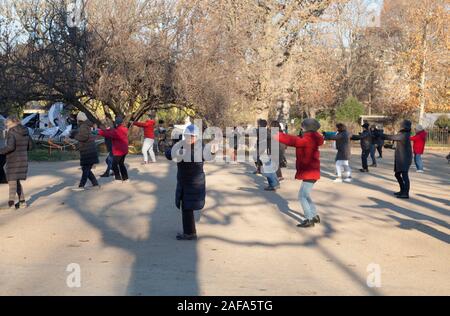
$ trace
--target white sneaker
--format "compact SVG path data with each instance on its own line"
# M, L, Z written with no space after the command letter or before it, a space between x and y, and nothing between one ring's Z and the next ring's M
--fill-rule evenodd
M422 170L418 170L415 172L420 173L424 173L424 171Z
M344 181L342 179L338 178L333 181L335 183L341 183Z
M75 187L71 189L73 192L84 192L86 189L83 187Z
M352 178L347 178L343 181L347 183L352 183Z

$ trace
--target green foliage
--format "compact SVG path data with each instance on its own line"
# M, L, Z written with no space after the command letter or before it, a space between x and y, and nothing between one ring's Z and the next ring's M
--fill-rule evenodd
M443 115L439 116L435 123L434 123L436 127L438 127L442 129L446 128L450 128L450 117L449 117L446 115Z
M363 104L358 101L357 98L353 97L348 97L342 105L340 105L336 111L336 119L338 122L351 123L357 123L359 120L361 115L363 115L365 110Z
M321 125L321 129L322 131L326 131L330 132L331 131L335 131L336 129L335 124L333 123L331 118L322 118L324 119L319 119L319 121Z

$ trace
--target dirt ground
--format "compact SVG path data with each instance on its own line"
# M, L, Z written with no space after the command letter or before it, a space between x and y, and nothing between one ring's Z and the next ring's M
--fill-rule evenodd
M388 150L379 167L368 174L357 174L360 163L356 149L352 162L355 173L353 184L334 184L334 151L325 148L322 152L323 162L323 179L315 185L313 194L323 221L321 225L307 230L296 227L302 212L297 199L300 182L295 180L295 163L292 150L289 155L289 168L284 170L286 179L277 193L263 191L266 179L251 174L252 165L206 164L208 197L205 210L197 215L198 242L178 242L174 237L181 227L181 217L174 205L174 193L176 181L176 165L160 157L158 163L145 167L137 155L128 158L132 183L120 184L102 179L102 190L76 193L69 189L79 181L80 173L78 162L44 163L31 163L29 179L23 184L31 206L26 210L0 211L0 295L450 295L450 185L450 167L444 158L446 153L427 153L424 158L427 172L419 175L411 168L412 189L411 200L396 200L391 193L398 189L393 174L393 152ZM80 268L81 287L70 287L71 273L72 262ZM8 188L4 184L0 188L0 203L6 203ZM368 287L367 279L380 281L379 287ZM104 166L100 164L94 172L101 175Z

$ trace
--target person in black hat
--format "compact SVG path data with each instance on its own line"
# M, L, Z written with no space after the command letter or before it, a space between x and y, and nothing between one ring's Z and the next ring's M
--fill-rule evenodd
M362 154L361 153L362 165L362 169L359 170L362 172L369 172L368 163L368 158L370 154L371 150L372 142L372 136L369 129L370 127L369 123L365 123L361 126L363 127L363 132L358 135L353 135L351 139L354 140L359 140L361 144Z
M398 198L403 199L409 199L410 186L409 171L411 164L412 166L413 156L411 142L410 138L411 136L411 131L412 123L408 120L404 120L401 124L401 128L399 133L395 135L382 135L385 140L397 141L395 153L395 176L399 184L400 188L400 192L394 193Z

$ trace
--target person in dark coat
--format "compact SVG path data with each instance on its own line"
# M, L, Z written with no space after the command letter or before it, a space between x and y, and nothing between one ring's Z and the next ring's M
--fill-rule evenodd
M361 144L362 153L361 155L362 165L362 169L359 170L362 172L369 172L368 163L368 156L369 158L372 142L372 136L369 130L370 125L368 123L364 123L362 126L363 128L363 132L358 135L354 135L352 136L352 140L359 140Z
M18 195L19 199L19 208L27 208L24 192L21 181L27 179L28 167L28 152L31 148L31 140L28 129L20 124L20 120L16 117L9 117L6 121L7 135L6 146L0 150L0 154L6 155L6 173L9 186L9 201L7 206L2 209L10 209L15 208L15 196Z
M2 184L6 184L8 183L6 175L4 168L6 164L6 155L2 154L1 156L0 154L0 183ZM6 132L5 119L1 118L0 121L0 149L5 147L6 145Z
M375 125L372 125L370 128L370 132L372 136L372 142L370 148L370 156L372 161L372 165L371 166L376 168L377 167L376 152L379 141L379 139L381 136Z
M79 185L79 187L74 189L74 191L80 191L84 190L88 179L91 181L93 188L100 188L97 180L95 176L92 172L92 169L94 165L99 163L98 153L97 148L94 137L92 131L93 123L89 121L85 113L80 112L77 117L78 125L78 129L73 131L70 136L72 138L79 142L80 159L80 163L82 170L82 176Z
M348 183L352 182L352 171L349 162L351 158L351 139L352 135L347 131L347 127L342 123L338 123L336 126L338 133L334 135L324 133L325 140L335 140L336 142L337 155L336 156L336 164L337 178L334 182L338 183L342 183L343 181ZM342 180L343 173L341 169L344 169L344 176Z
M389 140L397 142L395 153L395 176L399 184L400 188L400 192L395 193L396 197L402 199L409 199L410 186L409 171L411 165L413 160L413 155L410 137L411 137L411 131L412 123L408 120L404 120L401 124L401 128L399 133L395 135L383 135L384 140Z
M375 129L373 133L373 137L376 147L377 152L378 150L378 158L381 159L383 158L383 153L384 141L383 137L384 131L381 125L377 127L375 127Z
M281 168L287 167L286 166L286 160L285 153L287 145L276 142L277 143L276 145L279 146L278 159L278 165L279 165L276 173L277 175L278 181L283 181L284 179ZM272 120L271 127L268 131L268 142L267 144L268 154L271 155L272 149L272 142L275 142L275 139L271 138L273 137L271 136L275 134L273 130L274 129L278 129L278 131L284 131L281 126L281 124L277 121L273 121Z
M107 178L115 174L112 172L113 168L113 162L114 158L113 153L113 148L112 139L110 138L105 138L105 143L108 154L108 155L105 161L107 168L105 172L99 177L103 178ZM112 123L108 125L113 125Z
M186 139L177 141L174 146L166 151L166 155L167 159L176 161L178 170L177 175L177 185L175 199L176 207L182 211L183 232L177 235L177 240L197 240L197 233L195 225L194 211L198 211L203 209L205 205L206 193L206 183L204 169L203 150L203 146L202 142L199 138L200 134L198 127L192 124L187 127L183 134Z
M280 183L279 178L277 175L279 168L279 150L275 160L276 149L275 144L279 144L278 140L274 139L272 142L271 128L266 128L265 132L264 129L258 130L257 159L261 163L260 170L262 175L265 176L268 182L268 186L263 190L268 191L277 191L280 187ZM278 162L276 161L278 158Z
M260 150L260 146L261 142L260 137L260 129L266 129L268 125L268 124L267 120L263 119L259 119L258 122L256 132L257 139L256 142L256 163L255 161L256 171L255 170L254 174L261 174L261 169L263 164L260 158L261 151Z

